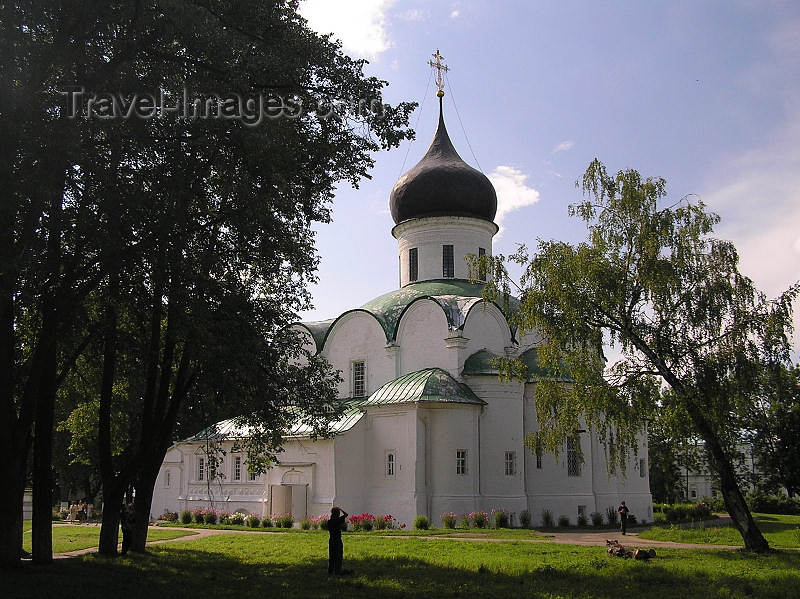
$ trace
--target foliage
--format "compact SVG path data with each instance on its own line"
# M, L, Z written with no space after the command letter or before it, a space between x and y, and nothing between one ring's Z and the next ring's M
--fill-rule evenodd
M386 514L384 515L379 515L375 520L375 528L378 530L389 530L397 528L397 521L392 515Z
M568 516L563 514L562 514L558 516L558 526L561 527L569 527L570 525L570 520Z
M595 511L590 513L590 518L593 526L601 526L603 523L603 514Z
M554 516L551 510L546 509L541 512L541 526L544 528L553 528L555 525L555 521Z
M212 525L217 524L218 520L218 513L214 510L206 510L204 514L203 523L205 524Z
M711 510L705 502L701 502L694 504L681 503L669 504L653 504L654 514L664 514L664 520L668 523L673 523L687 521L695 521L707 519L711 518Z
M526 508L520 512L520 523L521 527L526 529L531 527L531 521L532 520L530 511Z
M261 518L258 514L250 513L245 519L246 525L250 528L258 528L261 523Z
M288 513L277 515L273 515L272 520L276 527L280 527L288 529L293 527L294 521L292 514Z
M616 507L612 505L607 506L605 511L607 523L612 526L617 524L619 515Z
M415 517L413 524L413 528L419 530L427 530L430 526L430 522L426 515L420 514Z
M0 511L7 515L0 527L0 562L18 562L24 477L36 425L34 497L44 497L52 488L52 435L56 393L61 393L65 418L75 409L97 413L97 448L107 505L118 505L126 488L136 485L136 510L147 517L154 478L166 450L183 424L195 431L218 418L240 414L261 426L259 445L270 456L287 426L286 398L321 435L326 430L327 412L320 406L333 397L336 378L325 364L310 355L303 371L301 342L277 338L310 302L307 284L315 278L314 224L328 222L334 186L342 180L355 185L373 166L375 151L393 147L413 134L405 127L413 104L390 105L383 102L384 81L363 75L364 61L351 60L333 40L309 30L294 1L271 0L250 5L193 1L116 3L99 12L88 4L22 0L3 4L0 32L1 179L0 228L0 356L4 382L0 396L0 438L17 440L5 458L12 484L0 488ZM158 94L176 108L184 96L216 111L216 116L152 112L144 118L88 114L85 100L115 97L131 107L143 92ZM248 102L279 99L304 108L253 124L226 118L224 96ZM105 553L116 553L116 510L106 510L101 547ZM49 525L34 528L36 560L49 563ZM376 110L325 110L333 102L349 106L362 100ZM50 506L35 499L35 517L48 516ZM82 89L75 115L69 93ZM72 447L83 454L88 433Z
M506 511L502 509L493 509L491 512L492 519L494 528L508 528L509 524L509 517Z
M746 498L751 510L762 513L792 515L800 515L800 497L789 497L780 493L769 495L762 492L755 491L747 494Z
M487 527L489 523L489 516L486 512L478 510L470 513L469 517L473 527L481 529Z
M523 264L520 304L511 319L521 332L537 331L543 341L537 349L541 367L552 375L536 379L535 406L541 429L526 441L531 450L557 451L578 429L591 428L605 444L610 469L624 469L630 455L638 451L640 433L659 410L667 410L688 421L712 458L729 511L749 550L765 551L768 547L749 513L736 479L732 452L741 429L739 418L752 404L759 374L765 364L785 362L789 356L792 304L800 289L797 284L771 302L737 268L738 256L734 245L710 236L720 217L706 212L702 202L685 199L663 208L658 204L667 193L664 179L643 177L633 169L611 174L595 159L577 184L587 197L569 210L587 224L587 241L576 245L558 241L539 241L537 253L530 258L524 245L511 260ZM484 298L499 301L510 296L512 283L502 257L482 258L496 278L485 289ZM605 339L621 354L615 363L606 365L601 347ZM515 362L509 362L503 373L529 377Z
M264 528L270 528L274 525L270 516L265 516L261 521L261 527Z
M181 523L185 524L189 524L192 522L193 518L191 511L188 509L183 509L180 514L180 519Z
M244 525L245 521L245 515L239 512L234 512L231 516L230 520L232 525L240 525L238 526Z
M752 442L760 472L757 480L751 482L764 490L777 491L783 486L790 496L800 495L800 470L797 466L796 457L800 452L800 364L789 367L780 363L771 363L760 373L758 396L745 420L745 425L748 429L747 440Z
M577 516L577 525L580 527L586 527L588 524L588 518L584 513L580 512Z
M458 519L458 515L451 512L447 512L441 516L442 523L444 528L449 529L455 529Z
M348 518L348 521L353 531L372 531L375 521L375 517L371 514L366 513L361 515L353 515Z
M308 517L304 517L302 518L301 518L299 523L301 531L302 530L310 530L311 528L311 521Z

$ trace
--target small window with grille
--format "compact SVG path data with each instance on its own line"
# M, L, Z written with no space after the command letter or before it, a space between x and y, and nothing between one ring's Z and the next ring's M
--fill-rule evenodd
M454 252L453 245L443 245L443 278L454 278Z

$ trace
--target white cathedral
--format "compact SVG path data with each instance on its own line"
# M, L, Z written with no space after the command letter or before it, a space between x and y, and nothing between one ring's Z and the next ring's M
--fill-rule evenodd
M295 324L313 353L323 355L343 376L338 395L350 407L334 425L334 437L313 440L300 424L286 438L278 463L262 475L248 474L245 454L230 453L234 438L241 434L230 420L217 424L213 440L228 450L216 472L210 472L204 432L173 445L166 454L154 492L152 507L154 514L203 506L264 516L291 513L295 520L320 516L336 504L352 514L391 515L409 527L417 515L426 515L434 526L441 526L441 514L505 509L513 526L527 508L535 525L547 509L556 519L565 514L574 525L579 514L602 513L624 500L639 521L652 521L646 445L643 437L637 457L630 456L626 477L608 474L604 447L590 430L579 435L580 450L568 443L556 460L552 454L537 456L524 446L525 435L538 429L534 403L537 370L536 333L520 334L513 329L499 306L482 302L482 282L470 282L466 255L491 255L497 197L489 178L460 159L445 129L439 88L439 126L425 156L395 184L389 200L399 258L400 287L330 320ZM501 381L492 361L495 357L520 358L529 366L530 380Z

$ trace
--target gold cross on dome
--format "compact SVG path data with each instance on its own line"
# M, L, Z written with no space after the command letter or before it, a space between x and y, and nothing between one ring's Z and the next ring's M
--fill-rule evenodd
M438 49L437 49L436 53L432 55L436 61L429 60L428 64L437 70L436 83L438 89L437 96L442 97L444 94L443 89L444 85L442 77L442 71L446 72L449 71L449 67L445 65L442 61L443 58Z

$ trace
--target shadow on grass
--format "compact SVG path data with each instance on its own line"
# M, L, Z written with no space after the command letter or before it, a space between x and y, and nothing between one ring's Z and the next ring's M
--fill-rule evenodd
M157 547L146 553L114 559L95 556L57 561L48 566L25 565L14 571L0 571L0 583L4 596L20 599L42 599L54 597L80 597L84 599L104 599L108 597L160 597L172 599L211 597L216 599L273 598L385 597L389 598L424 597L520 597L543 599L558 596L610 599L625 596L638 596L658 599L678 597L750 597L755 599L789 597L800 587L800 552L777 552L763 560L731 551L708 552L708 565L686 570L684 554L672 551L650 563L612 558L600 552L575 551L577 558L562 557L550 562L534 557L526 570L518 572L497 571L483 565L467 568L439 564L405 555L345 560L345 568L355 571L350 576L328 577L326 559L270 561L252 552L239 559L226 554L184 547L179 548ZM734 563L729 572L714 564L724 565L727 560L758 573L755 578L744 577ZM764 575L765 559L773 572Z

